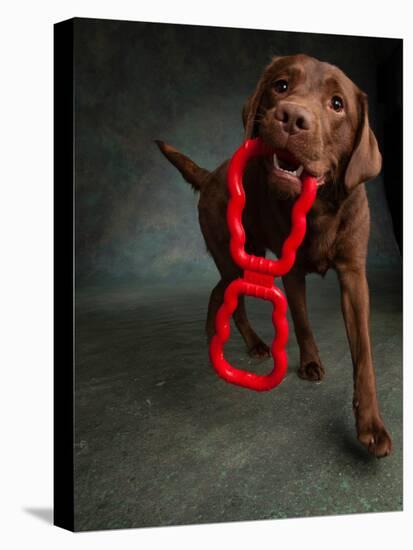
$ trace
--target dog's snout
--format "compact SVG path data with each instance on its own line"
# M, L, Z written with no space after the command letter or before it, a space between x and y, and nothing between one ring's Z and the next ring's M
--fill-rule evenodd
M296 104L284 102L278 105L275 111L275 116L276 120L280 121L285 132L291 135L304 130L309 130L311 126L312 117L310 112L302 106Z

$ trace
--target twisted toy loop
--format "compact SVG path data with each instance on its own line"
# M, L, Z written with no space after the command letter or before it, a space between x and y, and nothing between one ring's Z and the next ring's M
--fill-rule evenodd
M235 263L244 270L243 277L232 281L225 291L223 303L217 312L215 326L216 332L211 340L209 349L211 361L218 374L228 382L258 391L270 390L280 384L287 370L287 359L285 348L288 338L288 325L286 317L287 302L281 290L275 286L274 277L286 274L294 264L297 250L304 238L306 230L306 216L316 198L317 186L316 179L305 174L301 176L302 192L293 206L291 216L291 232L283 244L280 259L274 260L248 254L245 250L245 233L242 223L242 213L245 206L245 194L242 179L248 160L256 156L273 155L273 150L260 139L256 138L245 142L236 152L231 160L228 171L227 182L230 195L227 210L227 222L230 234L230 252ZM272 321L275 333L271 348L274 366L269 375L259 375L232 367L224 358L223 348L230 335L230 320L238 304L238 295L246 295L271 301L273 305Z

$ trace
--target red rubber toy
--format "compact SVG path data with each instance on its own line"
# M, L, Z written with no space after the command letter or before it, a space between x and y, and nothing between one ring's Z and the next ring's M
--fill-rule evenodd
M209 351L212 364L219 376L228 382L258 391L270 390L280 384L287 370L287 357L285 349L288 338L287 301L280 289L275 286L274 277L286 274L294 264L297 250L304 238L306 230L306 216L316 198L317 188L317 179L304 173L301 177L302 185L302 192L292 208L291 231L283 245L280 258L276 261L245 253L245 233L242 223L242 214L245 204L245 195L242 179L247 162L253 157L258 156L273 155L274 151L259 138L245 141L231 159L228 171L227 182L230 195L227 211L227 222L230 234L230 249L233 260L244 270L243 277L232 281L225 291L223 303L217 313L215 325L215 333L211 341ZM230 335L230 319L238 304L238 296L242 294L271 301L273 305L272 320L275 331L275 336L272 343L271 350L274 365L272 371L266 375L260 375L232 367L224 357L223 348Z

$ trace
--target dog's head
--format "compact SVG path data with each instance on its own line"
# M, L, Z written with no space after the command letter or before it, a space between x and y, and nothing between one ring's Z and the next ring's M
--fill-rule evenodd
M266 160L269 184L283 197L294 196L300 193L301 187L299 176L303 170L317 178L319 187L342 182L348 192L360 183L377 176L381 169L381 158L376 139L369 126L367 96L337 67L305 55L295 55L274 58L264 71L253 94L246 103L243 110L243 119L246 139L259 136L277 152L272 161Z

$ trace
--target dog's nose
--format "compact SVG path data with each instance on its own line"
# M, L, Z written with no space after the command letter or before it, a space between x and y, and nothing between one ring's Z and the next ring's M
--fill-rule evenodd
M308 110L298 104L282 102L284 103L278 105L275 111L275 116L276 120L280 121L285 132L292 135L304 130L309 130L311 127L311 121L312 119L311 114Z

